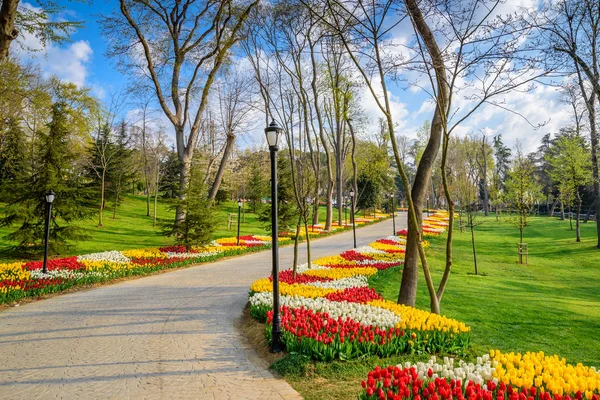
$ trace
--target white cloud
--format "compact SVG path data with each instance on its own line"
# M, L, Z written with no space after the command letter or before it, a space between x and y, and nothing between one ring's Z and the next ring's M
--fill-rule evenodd
M13 50L18 58L22 61L29 62L39 65L44 75L49 76L55 75L65 81L71 82L79 86L85 86L87 78L89 74L88 67L93 55L93 51L88 41L82 40L77 41L65 46L57 46L48 42L45 48L38 38L31 34L26 32L21 32L19 39L19 43L13 45ZM41 10L28 3L22 3L22 7L38 11Z

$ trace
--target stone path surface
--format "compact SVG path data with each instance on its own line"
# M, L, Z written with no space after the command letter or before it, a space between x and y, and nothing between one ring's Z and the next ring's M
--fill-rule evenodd
M299 394L284 381L273 376L255 352L246 345L236 327L246 302L249 285L256 279L270 275L271 253L266 251L240 257L57 297L13 308L0 312L0 399L281 399L300 399ZM352 231L311 242L313 257L335 254L352 247ZM359 246L392 233L392 220L357 229L357 241ZM280 264L284 270L291 266L293 246L280 248ZM397 230L406 227L406 214L399 214L396 220Z

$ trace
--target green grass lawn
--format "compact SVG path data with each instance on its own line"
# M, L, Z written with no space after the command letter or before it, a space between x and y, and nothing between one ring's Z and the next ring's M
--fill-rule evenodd
M569 362L600 366L600 347L598 340L600 333L600 250L595 248L596 223L582 224L582 243L575 242L575 232L569 230L569 222L545 217L534 218L526 229L524 241L529 244L529 265L517 264L518 230L505 221L496 222L494 216L480 218L484 223L476 228L475 238L477 249L479 275L474 275L470 232L455 233L453 271L441 305L443 314L463 321L472 327L473 353L478 354L494 349L519 352L540 351L565 357ZM401 275L396 271L378 275L372 285L388 299L396 300ZM428 256L435 281L439 282L444 265L445 249L445 237L432 239ZM428 309L428 293L421 275L417 308Z
M116 219L112 219L112 208L105 209L102 227L98 227L98 220L97 213L92 219L80 222L77 224L85 229L92 239L77 243L77 246L64 256L75 255L111 250L121 250L169 245L173 243L173 238L163 235L161 227L164 223L169 222L174 218L174 212L166 202L158 202L157 227L152 227L152 218L146 216L146 197L141 195L128 195L117 210ZM237 202L225 202L218 206L217 217L218 222L213 238L234 237L237 233L237 225L232 223L231 230L228 230L228 214L233 213L237 215ZM251 213L246 206L246 212L241 219L241 235L258 234L264 235L269 233L264 229L262 222L258 221L258 215ZM16 228L14 227L0 227L0 262L11 261L15 258L6 252L13 243L2 238ZM323 206L319 216L322 222L325 218L325 210ZM0 216L2 213L2 207L0 203Z
M494 216L480 219L484 223L476 228L476 236L479 276L474 276L470 232L456 232L454 243L454 267L441 306L443 314L465 322L472 327L472 349L468 360L494 349L510 352L543 351L547 354L557 354L572 363L580 362L600 368L600 250L595 248L595 223L582 224L582 243L575 243L575 231L569 231L569 222L545 217L534 218L525 231L525 239L530 249L529 265L517 264L518 230L505 221L496 222ZM273 366L306 400L355 398L361 389L360 383L376 365L384 366L427 359L429 355L411 356L407 355L382 359L374 357L349 361L312 362L294 355L288 355ZM397 300L401 274L400 267L378 273L370 280L371 286L390 300ZM439 282L445 261L445 234L441 237L430 239L431 245L428 256L435 282ZM417 308L429 309L428 293L422 274L419 283Z

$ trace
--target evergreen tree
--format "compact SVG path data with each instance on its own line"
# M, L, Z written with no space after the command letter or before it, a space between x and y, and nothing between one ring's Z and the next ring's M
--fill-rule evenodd
M168 236L175 236L176 242L189 248L195 245L206 245L212 240L213 234L217 223L214 208L208 198L208 188L204 183L202 177L202 169L200 163L195 158L191 167L191 174L184 201L175 201L173 208L179 206L183 206L187 211L185 219L180 224L170 223L166 226Z
M135 170L132 164L132 150L128 148L129 139L126 121L122 121L119 125L115 139L114 148L114 154L110 168L108 169L107 180L109 183L109 190L111 194L113 207L113 219L115 219L117 208L120 204L123 198L123 193L125 189L135 176Z
M278 225L279 231L289 231L293 229L298 219L298 213L297 204L294 197L290 163L288 157L279 157L277 167L278 179L277 192L278 200ZM264 223L265 230L270 233L272 229L271 222L271 206L264 208L260 213L259 220ZM270 186L269 191L270 194Z
M26 161L27 153L24 133L19 121L15 118L8 118L8 120L4 123L0 132L0 201L4 201L13 189L12 186L14 182L26 179L28 165Z
M162 169L164 172L160 180L160 186L163 191L163 197L169 199L173 199L177 198L179 192L180 178L180 162L177 153L174 149L171 149L167 156Z
M268 189L268 182L265 181L264 172L259 163L254 163L251 165L250 176L248 183L246 197L249 201L253 213L261 212L260 211L262 204L262 198L266 196Z
M380 186L378 181L369 177L366 173L361 173L357 179L358 193L356 208L361 210L365 210L372 207L376 206L378 199L380 190Z
M496 135L493 140L494 155L495 159L496 171L497 182L499 183L501 191L505 189L506 181L507 180L510 168L510 163L511 151L508 147L503 144L502 140L501 135Z
M72 223L90 217L93 213L91 206L89 192L83 182L83 178L73 166L76 156L69 141L69 119L71 108L65 102L58 102L52 105L52 117L47 134L40 134L40 160L38 169L32 178L24 178L13 182L4 216L0 221L1 226L19 225L17 229L4 238L18 242L15 250L22 255L41 252L43 248L44 227L46 216L46 207L45 194L52 189L57 194L54 202L50 230L50 254L60 254L74 240L82 240L86 238L85 231Z

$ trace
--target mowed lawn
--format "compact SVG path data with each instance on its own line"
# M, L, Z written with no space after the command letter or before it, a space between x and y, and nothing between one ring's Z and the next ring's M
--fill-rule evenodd
M535 217L526 229L524 241L529 244L529 265L517 264L518 230L509 224L507 217L497 223L494 216L478 218L483 224L476 227L475 236L477 251L479 275L474 275L470 232L455 233L453 271L441 305L443 314L463 321L472 327L473 354L487 353L491 349L520 352L543 351L547 354L557 354L573 363L580 363L600 367L600 249L596 248L596 223L582 224L582 243L575 242L575 232L570 230L569 222L547 217ZM397 269L373 278L373 286L388 299L397 300L400 274ZM444 264L446 236L432 239L428 255L435 281L439 282ZM428 309L428 293L421 275L417 305L420 309Z
M113 210L110 206L104 211L103 226L98 228L98 217L96 213L90 220L80 221L77 225L85 229L90 239L79 243L68 253L61 256L77 255L112 250L121 250L162 246L173 244L174 239L163 234L163 226L174 219L175 212L167 202L159 201L157 211L157 225L153 228L152 217L146 216L146 197L139 195L128 195L117 209L116 219L112 219ZM217 218L217 225L213 238L234 237L237 233L237 223L232 224L228 231L228 214L234 214L236 218L238 209L237 202L225 202L218 205ZM265 229L263 223L258 220L258 215L250 212L249 206L245 206L246 213L242 215L240 227L241 235L257 234L264 235L269 234ZM14 243L3 239L7 234L16 229L16 225L9 227L0 227L0 262L12 261L16 258L6 252ZM325 208L321 207L319 216L321 221L325 221ZM0 216L2 216L2 204L0 204ZM151 203L151 215L153 209Z

